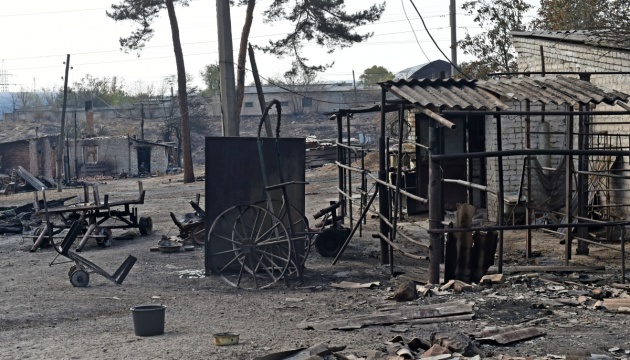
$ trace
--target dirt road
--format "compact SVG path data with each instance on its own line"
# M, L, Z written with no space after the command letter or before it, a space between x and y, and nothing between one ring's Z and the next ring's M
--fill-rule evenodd
M475 303L475 320L436 324L397 326L385 325L371 326L351 331L298 329L297 324L310 317L341 318L374 313L378 308L402 306L391 300L392 291L406 276L391 278L388 267L379 264L380 249L368 230L376 224L373 218L361 236L353 239L341 262L332 267L331 260L313 252L309 258L304 283L290 289L280 283L270 289L258 291L245 291L233 288L214 276L203 278L180 277L181 270L202 270L204 262L203 247L194 251L169 254L148 251L164 235L176 235L177 231L169 216L169 210L179 214L190 212L189 200L201 192L203 204L204 182L182 184L180 175L144 179L147 202L139 207L139 214L151 216L155 225L153 234L129 240L117 240L111 248L101 248L89 241L82 254L108 271L114 271L129 253L137 257L138 261L123 284L119 286L96 274L92 274L88 288L75 288L69 283L67 274L70 264L49 266L56 253L50 249L29 253L30 242L18 236L0 236L0 359L249 359L278 351L310 346L322 342L348 347L341 354L365 357L372 350L388 351L385 342L402 332L402 336L429 339L432 332L457 330L470 335L487 326L517 325L529 321L544 329L546 335L509 346L481 345L487 356L509 355L522 356L605 354L620 359L630 347L629 315L598 310L589 305L577 306L540 306L541 300L573 295L550 289L548 284L540 281L519 283L516 279L502 286L468 293L453 293L414 300L413 304L428 304L464 299ZM130 307L152 303L167 305L165 335L152 337L134 336ZM311 215L335 196L335 172L322 170L307 173L307 215ZM134 198L137 193L136 179L110 181L100 184L100 194L109 193L112 198ZM597 286L604 286L618 280L615 271L587 275L599 282L568 285L555 278L567 291L586 292ZM240 345L219 347L213 344L212 333L230 331L240 333ZM344 281L365 282L379 281L381 285L372 289L346 290L332 288L330 283ZM428 264L397 257L397 271L408 275ZM20 205L31 200L31 193L0 198L0 205ZM598 258L600 262L618 263L618 259L609 254ZM507 245L508 259L520 257L517 249ZM48 197L64 196L78 190L67 190L60 194L50 192ZM549 248L561 248L554 239ZM618 351L608 352L616 346Z

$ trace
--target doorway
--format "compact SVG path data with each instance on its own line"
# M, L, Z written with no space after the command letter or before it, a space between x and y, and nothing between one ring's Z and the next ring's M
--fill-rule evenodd
M151 147L145 146L147 147L137 147L138 175L147 175L151 173Z

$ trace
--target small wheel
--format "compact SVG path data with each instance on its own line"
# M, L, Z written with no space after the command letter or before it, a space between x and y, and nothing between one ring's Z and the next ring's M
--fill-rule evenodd
M70 277L75 270L76 272L77 267L76 265L72 265L68 272L68 276Z
M205 245L205 223L200 223L191 230L190 236L194 243L201 246Z
M142 217L139 219L138 226L141 235L147 235L151 234L153 229L153 225L151 217Z
M215 219L209 231L206 246L212 271L232 286L245 289L257 289L266 288L283 278L292 260L291 237L279 218L266 209L256 205L234 206L226 210Z
M89 281L89 274L86 270L78 269L73 272L70 276L70 280L71 284L75 287L85 287L88 285Z
M96 238L97 245L101 246L102 247L110 247L113 243L113 239L111 229L103 227L99 227L94 231L94 235L100 236Z
M346 228L338 229L333 228L329 228L324 230L316 236L314 243L316 249L321 256L326 257L335 257L339 252L346 238L349 234L350 230Z

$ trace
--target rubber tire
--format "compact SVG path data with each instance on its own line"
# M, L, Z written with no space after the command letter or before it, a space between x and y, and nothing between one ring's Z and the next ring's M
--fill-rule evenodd
M205 222L202 222L193 228L190 233L190 237L194 244L195 244L199 246L204 246L205 244L206 239L205 232Z
M139 231L141 235L147 235L151 234L153 229L153 225L151 217L140 217L138 224Z
M346 228L337 229L333 228L327 228L320 233L316 235L314 243L315 247L319 254L323 257L334 257L338 254L341 249L346 238L350 234L350 229Z
M110 247L113 243L114 241L111 230L108 228L102 227L98 227L95 231L95 235L105 235L108 237L104 238L97 238L97 245L101 247Z
M89 273L86 271L81 269L77 269L69 276L71 284L75 287L85 287L88 285L89 281Z
M43 240L41 244L40 248L47 248L51 247L50 241L47 235ZM38 236L44 231L45 227L45 224L44 226L40 226L36 228L33 234L34 236ZM34 244L36 242L37 238L33 238L32 240Z

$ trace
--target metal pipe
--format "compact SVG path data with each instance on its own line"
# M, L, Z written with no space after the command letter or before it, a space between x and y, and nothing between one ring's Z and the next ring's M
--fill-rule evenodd
M503 158L500 154L497 158L499 174L498 185L499 189L498 198L498 225L502 226L504 222L504 187ZM498 259L498 273L502 273L503 264L504 242L503 230L499 230ZM498 114L494 116L496 120L497 144L497 151L502 152L502 139L501 116L502 115Z
M582 154L587 155L612 156L630 156L630 151L610 150L556 150L552 149L548 150L528 149L521 150L492 151L484 152L465 153L453 154L434 154L435 160L446 160L470 158L483 158L503 156L505 157L510 156L523 156L542 155L546 154L553 155L578 155Z
M630 111L579 111L575 112L565 111L529 111L531 112L523 111L501 111L501 115L517 115L524 116L528 115L545 116L564 115L564 116L573 114L576 115L626 115L630 114ZM473 115L496 115L496 111L484 110L445 110L440 113L442 115L454 115L458 116Z
M429 203L429 200L416 195L415 195L401 189L401 193L406 196L412 199L426 204ZM390 184L375 178L374 178L372 174L368 173L367 175L380 185L382 185L387 188L390 189L395 189L395 187L394 186Z
M622 275L621 282L623 284L625 284L625 226L621 226L620 233L621 231L620 238L621 236L620 242L621 240L621 271Z
M465 228L458 228L428 229L426 233L437 233L441 234L448 233L464 232L485 231L514 230L536 229L557 228L584 227L593 226L593 223L579 223L577 224L542 224L520 225L485 226ZM617 221L615 222L609 222L604 225L609 226L630 225L630 221Z
M393 249L400 252L402 255L410 258L416 260L427 260L427 256L421 256L410 254L405 252L393 243L383 234L379 232L377 234L379 238L383 241L384 241Z
M442 186L440 168L440 161L434 156L441 153L440 144L440 134L438 126L431 126L429 129L429 139L431 150L431 154L429 157L429 187L428 191L429 197L429 230L440 230L442 227L441 223L443 219L443 215L441 211L442 190ZM430 233L430 245L429 282L435 284L440 283L440 263L443 252L443 235L438 232ZM435 121L431 121L432 125L436 125Z
M586 191L588 187L588 176L578 173L588 171L588 158L586 154L580 154L578 160L577 182L576 186L577 204L577 215L581 217L586 217L588 212L588 194ZM580 134L578 137L578 149L585 150L589 150L589 138L588 134L589 130L588 117L584 114L579 116L578 123L578 131ZM578 245L576 249L576 254L581 255L588 255L589 253L588 243L582 241L578 241ZM584 238L588 238L587 230L584 228L577 228L577 237ZM584 103L580 103L580 110L584 111L588 109L588 104ZM580 78L585 81L581 74Z
M531 158L526 156L524 164L527 166L527 205L531 202L532 198L532 190L531 192L532 185ZM532 252L532 236L531 229L526 229L526 259L528 263ZM529 115L526 118L526 148L531 148L531 119ZM529 225L531 221L531 211L529 207L525 205L525 211L526 217L525 221L526 225ZM530 112L530 107L531 105L529 100L526 100L526 111ZM520 203L520 196L518 200Z
M571 154L565 154L565 195L566 223L568 224L572 223L571 216L572 185L572 166L573 158ZM571 114L567 119L565 132L566 132L565 140L567 149L573 149L573 122L574 118ZM564 265L568 266L571 258L572 238L572 233L571 228L568 228L565 234L565 248Z
M477 189L489 193L496 195L496 192L487 188L486 186L481 185L467 181L456 179L443 179L442 181L446 183L451 183L460 185L465 186L469 188Z
M380 126L379 149L379 171L378 175L381 182L385 182L387 178L386 173L386 161L385 137L386 131L385 127L386 115L386 88L381 88L381 109ZM379 195L379 213L385 216L385 218L389 219L389 199L388 192L385 186L380 183L380 187L378 191ZM388 251L389 251L387 242L381 238L380 244L381 254L381 263L386 265L389 261ZM379 225L380 233L384 234L387 238L389 230L383 220L382 218Z

